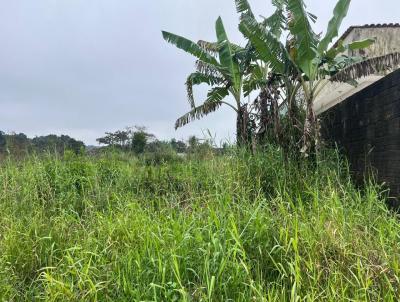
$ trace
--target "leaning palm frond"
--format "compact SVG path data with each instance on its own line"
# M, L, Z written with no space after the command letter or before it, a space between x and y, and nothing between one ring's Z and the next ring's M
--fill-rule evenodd
M276 8L275 12L269 17L264 19L261 23L264 27L269 28L272 33L279 39L281 38L282 32L284 29L286 25L286 17L284 13L284 6L282 1L276 1L272 4L277 7Z
M266 69L256 64L252 64L249 68L249 76L244 80L243 85L243 92L245 97L249 96L251 92L262 88L266 86L268 81L267 80Z
M298 64L301 68L304 73L309 77L311 76L314 70L313 66L312 61L316 56L315 50L318 44L318 40L317 36L313 30L310 23L310 18L313 19L313 16L311 14L307 13L305 5L302 0L288 0L287 3L288 3L287 7L290 14L289 28L290 32L294 39L297 51L296 60Z
M200 40L196 43L207 52L214 56L217 56L219 53L221 46L218 42L210 42L202 40ZM230 46L235 54L243 52L245 49L238 45L230 42Z
M382 73L383 72L398 68L400 65L400 52L396 52L385 55L371 58L367 59L343 69L333 76L330 80L333 82L347 82L352 79L356 79L374 74Z
M224 68L220 67L217 68L213 65L212 65L200 60L197 60L195 63L196 71L200 73L204 74L208 76L219 77L217 78L222 78L224 77L222 72Z
M197 43L198 47L199 46L211 55L215 57L218 55L219 51L219 46L217 42L210 42L202 40L199 40Z
M192 109L196 107L195 104L193 92L193 87L194 85L207 84L211 86L217 85L220 84L224 84L225 80L221 77L220 77L213 75L205 74L200 72L196 72L189 75L186 82L187 94L189 103Z
M284 73L288 70L294 70L296 69L285 46L281 42L279 39L268 30L261 25L254 19L246 18L242 20L239 26L240 30L245 37L249 39L253 46L257 51L257 58L271 65L275 73Z
M219 51L219 57L221 65L224 66L225 72L227 76L231 79L231 85L236 94L240 93L241 89L242 81L242 75L240 71L240 66L238 61L235 55L235 52L229 40L222 21L221 17L219 17L216 22L216 31L218 42L220 46Z
M321 54L328 49L329 44L331 43L334 38L338 36L338 32L343 20L346 16L349 9L350 3L351 0L339 0L336 5L333 13L333 17L331 19L328 24L327 31L324 38L321 40L318 46L318 50Z
M216 111L223 103L222 101L225 97L229 95L229 90L225 87L216 87L212 89L208 94L207 99L203 104L196 107L178 119L175 124L175 129L182 127L194 120L199 119L207 115L212 112Z
M327 59L332 59L336 58L339 54L348 51L353 51L367 48L376 42L376 39L370 38L354 41L350 43L345 45L343 44L343 40L339 40L336 45L335 45L328 50L325 55Z
M197 57L196 68L196 72L187 78L186 85L189 103L191 107L191 111L179 118L175 124L176 128L182 127L194 119L198 119L205 115L216 110L223 104L229 106L235 111L237 115L240 115L239 109L241 105L242 88L246 67L243 63L246 57L247 50L233 43L229 40L221 18L219 17L216 22L215 26L217 42L209 42L201 40L196 44L182 37L167 32L163 32L164 39L181 49ZM204 83L211 87L206 100L202 105L196 107L193 94L193 86ZM235 104L231 104L223 100L223 99L230 94L234 97ZM251 60L246 60L250 64ZM242 136L238 135L239 139Z
M253 13L250 5L248 1L246 0L235 0L236 8L237 11L240 15L241 13L241 18L245 17L246 16L254 19L255 17Z
M163 38L168 42L174 45L178 48L185 51L186 52L191 54L199 59L212 65L218 66L219 64L215 57L214 57L207 52L201 47L195 43L183 37L164 31L162 31Z

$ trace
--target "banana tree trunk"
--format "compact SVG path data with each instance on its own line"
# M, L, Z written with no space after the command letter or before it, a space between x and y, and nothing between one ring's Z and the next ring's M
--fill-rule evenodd
M258 97L257 105L259 106L259 111L260 115L259 120L259 130L257 134L259 143L264 143L268 136L269 127L270 119L270 113L269 108L270 106L269 101L268 92L266 88L265 88L263 89L262 89Z
M236 139L237 141L237 145L240 146L247 146L251 143L251 139L250 118L249 113L247 109L247 105L244 105L239 108L237 115L237 132L236 130L237 135Z
M277 144L281 145L281 124L279 110L279 106L278 101L279 99L275 93L272 98L272 108L273 112L272 112L274 131L274 138Z
M307 100L306 112L306 116L304 125L303 138L303 145L301 151L304 157L308 157L315 151L317 151L318 145L319 130L318 123L313 107L313 96L311 95Z

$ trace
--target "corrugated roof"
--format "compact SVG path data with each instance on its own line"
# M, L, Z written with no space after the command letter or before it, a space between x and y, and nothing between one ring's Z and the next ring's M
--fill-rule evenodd
M336 47L339 41L345 39L350 33L353 29L364 28L400 28L400 23L384 23L382 24L369 24L352 26L347 29L337 41L334 45L334 47Z

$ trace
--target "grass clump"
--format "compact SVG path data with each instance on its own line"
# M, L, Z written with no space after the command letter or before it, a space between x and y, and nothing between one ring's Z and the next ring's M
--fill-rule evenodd
M92 157L67 153L63 156L30 157L20 161L6 160L0 168L0 296L4 301L304 301L396 301L399 295L399 242L400 225L396 216L387 210L379 187L369 182L362 191L352 185L347 168L336 155L326 154L314 165L285 160L278 150L272 148L256 155L237 153L211 157L206 160L193 158L168 161L149 160L116 153Z

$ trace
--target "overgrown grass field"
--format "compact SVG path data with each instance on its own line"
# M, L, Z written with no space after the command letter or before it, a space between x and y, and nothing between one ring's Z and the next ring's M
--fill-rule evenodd
M279 151L272 149L253 156L243 153L210 157L205 159L184 159L153 165L142 159L116 153L94 157L68 154L61 156L29 157L23 160L4 160L0 169L0 300L7 301L319 301L397 301L400 295L400 226L398 218L386 208L380 188L371 182L361 190L352 185L346 165L334 155L324 155L316 165L286 161Z

